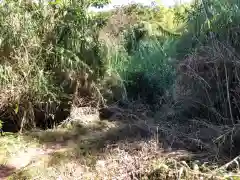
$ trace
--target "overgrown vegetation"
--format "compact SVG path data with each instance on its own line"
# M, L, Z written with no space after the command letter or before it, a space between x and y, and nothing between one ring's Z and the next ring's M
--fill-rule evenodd
M34 137L34 143L38 139L40 144L45 144L47 140L54 142L72 141L77 145L63 156L67 159L80 159L82 164L82 157L89 160L87 166L102 167L99 169L83 170L87 177L104 178L102 170L106 167L111 168L111 163L115 165L113 174L108 174L109 178L123 174L132 179L178 179L225 178L229 178L228 170L239 175L239 145L240 141L239 126L239 99L240 95L239 86L239 50L239 27L240 5L238 1L211 0L199 1L167 8L159 4L154 7L149 7L138 4L133 4L105 12L88 12L89 6L101 7L110 2L105 0L73 1L58 0L49 2L13 1L1 1L0 11L0 130L15 132L24 132L23 137ZM160 157L159 145L162 140L172 148L183 149L193 152L203 151L208 152L207 157L198 158L218 165L215 167L196 164L193 169L184 161L177 163L176 159L164 160L155 166L156 157ZM122 142L126 138L136 140L136 136L147 139L147 146L150 155L148 160L144 159L148 152L143 146L133 155L125 149L120 152L119 146L108 149L112 144ZM105 113L103 121L97 120L98 126L87 126L92 123L87 117L83 122L83 114L74 112L77 108L82 109L89 106ZM112 159L113 154L117 156L127 156L130 166L115 169L120 165ZM104 147L110 164L98 165L98 158L105 156L101 151ZM53 130L42 131L25 136L27 131L39 128L43 130L57 128ZM225 162L225 158L234 158L234 160L220 167ZM115 122L103 126L106 120ZM151 140L150 136L154 136L154 149ZM81 121L81 125L75 125L76 121ZM131 175L126 172L130 168ZM6 150L0 147L0 152ZM8 136L11 140L16 137ZM45 133L52 137L45 137ZM3 143L7 142L4 136ZM134 158L141 159L135 162ZM89 171L94 174L88 175Z

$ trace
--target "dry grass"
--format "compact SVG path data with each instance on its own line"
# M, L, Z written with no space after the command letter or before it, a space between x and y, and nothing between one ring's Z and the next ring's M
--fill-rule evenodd
M147 179L172 180L184 179L188 180L193 179L226 179L227 176L236 176L239 171L235 163L237 158L224 165L217 160L213 144L204 143L200 145L195 141L190 142L186 140L193 140L194 138L200 142L201 140L196 136L197 132L192 127L192 131L187 130L186 126L165 121L161 121L161 126L155 129L153 136L149 137L136 136L143 126L141 120L147 117L145 114L137 113L136 109L131 111L128 109L125 113L129 115L114 117L110 120L100 120L94 115L88 115L84 118L83 110L78 111L82 116L77 115L79 121L68 121L72 123L68 126L46 131L37 131L19 136L13 136L7 135L1 138L1 144L5 144L5 148L1 148L1 154L7 154L5 164L17 167L15 173L8 177L11 179L44 179L48 180L55 179L95 179L114 179L118 180L129 179ZM193 152L189 147L194 145L199 151ZM131 123L133 128L136 123L138 128L132 129L127 128ZM132 121L127 122L124 118L130 118L136 116ZM124 113L123 109L119 109L118 113ZM32 138L34 138L36 143L33 143ZM200 128L196 126L194 127L199 130ZM89 120L85 123L86 118ZM76 116L77 109L75 109Z
M218 138L216 138L214 142L220 146L233 158L238 155L239 147L238 148L239 140L239 98L240 97L239 90L239 64L240 60L238 54L232 46L226 43L220 42L215 39L209 41L208 46L204 46L200 48L194 53L187 58L180 64L178 73L176 106L179 106L181 111L179 118L180 119L186 118L188 122L190 119L206 127L210 127L219 133Z
M61 179L65 180L70 179L117 179L121 180L126 179L190 179L215 179L217 180L224 179L228 176L234 176L234 174L228 174L219 168L211 169L204 164L199 164L196 162L187 163L187 161L191 155L185 151L177 151L169 153L164 153L162 149L156 148L156 143L154 140L147 143L143 141L135 142L123 142L116 145L112 145L106 148L104 153L100 156L96 157L92 155L88 158L85 157L85 161L82 161L70 159L62 159L67 152L65 151L56 151L51 154L46 155L34 163L30 166L20 170L12 177L18 178L24 171L31 175L30 179ZM55 163L53 162L53 156L55 160ZM235 173L235 174L237 178L237 173Z
M235 124L238 118L238 101L239 93L238 89L239 81L239 59L238 55L231 46L223 43L216 40L214 40L209 43L212 46L205 46L201 48L195 53L191 55L184 61L180 64L179 73L179 85L182 91L179 92L179 100L186 99L186 102L188 102L188 108L196 107L200 110L204 110L204 113L209 113L209 115L204 117L206 119L211 119L212 122L226 124ZM188 94L185 92L189 92Z

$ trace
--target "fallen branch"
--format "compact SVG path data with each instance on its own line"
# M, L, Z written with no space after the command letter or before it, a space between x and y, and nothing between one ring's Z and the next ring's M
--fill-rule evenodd
M240 155L236 157L231 161L225 164L219 168L214 171L216 171L224 169L224 170L228 168L228 167L234 163L236 163L236 164L239 170L239 165Z

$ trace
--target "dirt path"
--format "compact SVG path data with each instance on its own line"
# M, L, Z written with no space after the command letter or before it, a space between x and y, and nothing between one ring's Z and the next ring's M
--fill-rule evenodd
M7 163L3 165L0 165L0 180L4 180L7 179L16 172L24 169L35 164L36 163L41 160L41 158L49 156L54 153L64 151L68 148L56 144L51 147L48 146L46 149L44 146L40 147L28 147L21 151L21 150L10 158L11 159L8 159Z
M9 178L17 172L22 171L31 167L37 167L40 163L44 164L48 163L47 161L52 158L53 154L62 154L69 151L69 152L73 149L78 145L94 141L94 139L101 137L104 132L104 128L95 130L91 124L91 127L84 127L91 129L85 134L81 133L82 129L78 129L79 132L72 132L73 130L63 132L57 129L53 131L48 131L50 132L44 131L34 132L34 136L39 135L38 139L50 141L46 143L41 143L36 145L31 143L31 139L27 140L29 143L22 139L16 138L12 139L5 135L2 140L0 136L0 143L6 144L6 148L2 150L0 149L0 153L5 154L4 153L8 156L5 162L1 164L0 160L0 180L4 180ZM45 135L43 134L46 133L46 137L40 137ZM47 136L54 136L54 139L50 139L53 138ZM7 143L10 141L9 146ZM0 159L1 161L1 154Z
M83 118L78 116L80 124L74 124L72 128L64 127L46 131L37 131L20 138L17 136L6 136L0 139L0 144L7 146L5 147L0 147L0 173L0 180L7 180L8 178L22 180L20 179L49 180L66 180L71 179L78 180L87 179L92 180L113 179L120 180L137 179L143 175L151 179L154 174L155 170L159 170L158 175L160 179L167 179L168 173L179 173L179 170L187 167L191 176L191 167L180 163L191 158L191 153L180 148L174 150L168 147L164 147L160 144L165 140L154 136L147 140L140 137L148 135L148 127L144 123L134 122L130 128L130 122L124 123L111 121L103 121L91 116ZM2 152L6 154L6 161L2 163L1 158ZM26 172L30 175L24 175L24 178L20 178L21 172ZM167 130L168 126L162 123L162 129ZM38 140L34 145L35 138ZM139 139L135 138L140 135ZM193 172L194 175L199 173ZM170 138L169 142L173 142ZM194 177L191 179L199 179ZM205 156L200 159L205 159Z

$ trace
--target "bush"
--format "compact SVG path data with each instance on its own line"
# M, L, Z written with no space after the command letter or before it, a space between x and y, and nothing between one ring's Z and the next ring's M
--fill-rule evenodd
M112 54L109 59L111 66L106 69L112 69L111 73L117 73L122 80L128 95L129 99L142 99L146 103L153 105L161 104L161 98L169 88L173 85L175 76L175 72L172 59L170 57L171 53L174 53L174 46L176 41L174 39L163 42L165 43L160 43L157 39L150 41L139 41L139 47L132 55L128 55L128 53L123 50L118 52L115 56Z
M239 57L238 52L239 46L237 41L238 37L238 34L236 30L239 26L239 4L235 2L233 7L233 2L209 0L198 4L193 9L194 11L190 14L187 28L188 32L183 35L178 44L177 53L184 55L188 55L180 62L179 75L179 80L178 87L180 92L179 97L184 108L188 113L191 118L195 118L206 119L212 122L222 124L235 124L239 116L237 108L238 106L238 65Z
M145 102L154 105L161 104L162 96L172 87L175 77L175 72L173 58L175 54L176 43L180 34L174 32L176 28L174 21L175 14L173 9L160 7L161 11L137 5L123 7L109 13L97 15L86 11L87 5L96 1L87 1L83 4L79 3L75 4L70 1L57 1L49 3L35 3L10 1L1 3L0 14L0 25L1 29L0 36L0 110L3 121L10 120L16 125L17 129L40 127L44 128L51 127L55 124L59 123L60 119L57 113L66 109L70 111L71 105L80 106L94 106L98 107L104 104L106 99L112 101L129 98L134 100L140 98ZM165 19L171 17L169 21Z
M49 120L50 115L54 115L58 108L57 107L63 103L67 103L72 100L72 96L82 88L76 85L83 80L90 81L90 79L96 79L101 76L103 70L101 48L101 44L97 40L97 30L94 26L94 22L86 13L84 8L79 5L77 6L68 4L56 6L49 4L39 4L23 2L21 3L11 1L1 3L0 14L0 24L1 28L0 37L0 57L1 61L0 66L0 96L2 97L0 103L0 111L5 113L1 116L5 121L8 119L16 121L17 128L21 129L34 127L39 124L36 111L43 112L43 119L39 120L44 124L45 120ZM86 80L86 74L90 74ZM66 90L72 88L71 92ZM69 86L64 85L65 81Z

